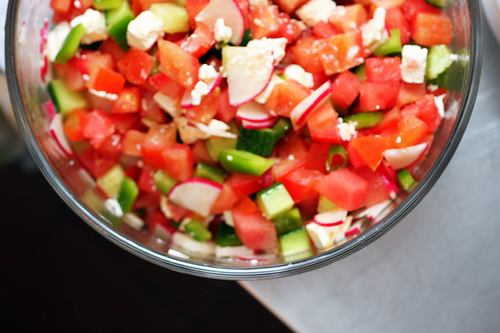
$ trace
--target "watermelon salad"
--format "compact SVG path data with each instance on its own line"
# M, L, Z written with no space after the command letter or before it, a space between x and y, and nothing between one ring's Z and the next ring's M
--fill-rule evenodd
M330 248L358 235L393 202L399 191L411 192L418 183L417 172L444 117L449 69L458 59L449 48L453 39L453 24L441 0L201 0L51 0L54 17L42 30L42 73L52 100L46 105L52 112L50 132L62 152L83 166L103 194L106 208L132 227L164 244L198 255L259 263L282 257L285 261L299 259Z

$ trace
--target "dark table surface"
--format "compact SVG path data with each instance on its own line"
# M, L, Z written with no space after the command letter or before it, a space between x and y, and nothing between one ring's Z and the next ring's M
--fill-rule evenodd
M0 233L0 331L8 331L81 331L153 331L190 332L263 331L286 332L290 330L235 282L204 279L170 271L140 259L117 247L99 235L75 215L53 191L28 157L7 165L0 166L0 222L2 226Z

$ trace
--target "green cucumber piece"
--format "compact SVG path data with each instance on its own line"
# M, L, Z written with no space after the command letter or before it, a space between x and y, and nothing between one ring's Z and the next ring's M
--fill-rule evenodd
M271 156L274 150L277 140L276 132L273 130L268 128L266 129L247 129L242 126L240 130L240 134L237 141L236 149L253 153L259 155L267 157Z
M390 32L390 36L388 40L375 50L374 54L378 56L386 55L391 54L397 53L401 53L402 49L402 45L400 35L400 29L398 28L396 29L391 29Z
M228 175L227 173L220 169L207 163L201 162L199 163L198 163L195 169L194 176L194 177L198 178L202 178L214 181L215 182L221 184L227 179Z
M427 3L436 7L443 9L445 8L447 4L447 0L426 0Z
M162 19L164 23L164 32L170 34L175 33L186 32L190 30L188 14L186 8L173 3L166 3L155 3L150 6L150 10L156 15Z
M329 199L322 195L321 196L320 194L317 208L317 212L320 213L322 213L335 210L338 209L338 206L331 201Z
M168 194L173 187L178 183L178 180L168 176L168 175L165 171L161 170L158 170L154 173L153 178L156 187L160 193L164 195L168 195Z
M262 212L267 219L271 220L283 213L289 210L294 206L294 202L284 185L281 183L276 183L272 185L272 186L257 193L256 198L256 202Z
M453 54L449 48L445 45L438 45L430 47L427 59L426 78L432 80L438 78L438 76L445 72L453 63Z
M127 51L129 47L126 36L128 24L133 20L134 20L134 16L129 5L128 1L124 1L119 8L113 9L105 11L106 22L108 31L111 36L118 44L122 49L122 50Z
M235 229L225 223L221 223L217 229L216 242L217 245L222 247L231 246L238 246L243 244L236 234Z
M94 0L93 3L93 7L97 10L106 10L115 9L120 7L124 1L125 0Z
M291 127L291 123L289 118L287 118L281 117L278 121L272 128L275 132L278 139L279 140Z
M124 177L122 180L121 186L117 196L117 200L121 208L123 213L127 213L131 211L133 204L139 193L139 190L134 180L128 177Z
M229 172L232 173L251 174L252 175L260 176L266 172L267 170L271 168L275 161L274 157L270 159L248 152L234 149L229 149L220 151L219 156L219 161L222 167Z
M116 198L120 190L123 179L125 177L125 173L122 167L117 164L96 180L97 184L102 191L110 198Z
M405 169L403 169L397 172L397 176L399 183L406 192L410 193L415 189L418 184L418 183L413 177L409 171Z
M56 79L49 82L47 86L48 91L51 97L57 112L61 113L64 117L68 114L73 110L78 108L83 109L87 107L87 99L84 93L75 91L70 91L68 88L64 79Z
M306 230L303 226L303 228L293 231L281 236L279 240L281 252L284 257L288 257L297 255L301 253L311 251L311 244Z
M74 56L80 44L82 38L86 32L86 30L82 24L79 24L72 29L64 41L62 46L55 58L55 62L61 64L65 65L69 59Z
M272 155L276 144L279 139L291 128L291 124L289 120L285 118L281 118L272 128L260 129L248 129L241 127L237 142L236 149L246 151L263 156L268 157Z
M212 238L212 234L211 233L203 223L198 220L194 219L184 225L184 227L187 233L196 240L201 242L210 240Z
M247 46L247 45L252 38L251 34L251 30L249 29L245 29L243 37L241 42L239 46Z
M366 81L366 68L364 63L356 67L352 70L355 75L364 82Z
M329 149L328 155L326 163L326 168L328 172L330 172L344 168L348 165L348 154L346 150L342 145L338 144L333 144Z
M276 230L278 235L283 235L303 227L303 221L299 209L295 207L288 211L275 217L272 221L275 225Z
M211 160L215 162L219 162L219 155L220 151L230 149L236 149L237 142L237 138L212 137L211 137L205 141L206 147ZM237 126L233 122L227 123L230 127L229 132L235 134L239 134Z
M355 127L356 129L369 128L374 126L382 122L383 118L383 111L375 111L373 112L362 112L350 115L343 118L344 122L355 122L357 123Z

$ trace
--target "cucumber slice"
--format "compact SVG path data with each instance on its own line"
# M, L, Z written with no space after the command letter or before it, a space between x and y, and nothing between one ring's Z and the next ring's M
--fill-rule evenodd
M356 129L369 128L374 126L382 122L383 118L383 111L376 111L374 112L362 112L347 116L343 118L344 122L355 122L357 123L355 127Z
M64 79L56 79L49 82L47 88L50 95L55 106L57 112L61 113L64 117L68 114L73 110L78 108L83 109L87 107L87 100L84 93L69 90Z
M131 211L133 204L139 193L139 190L134 180L128 177L124 177L122 181L120 189L117 196L117 200L121 208L123 213L127 213Z
M257 193L256 202L262 212L267 219L271 220L283 213L289 210L294 206L294 202L284 185L280 183L275 183L274 185Z
M397 176L399 183L406 192L410 193L415 189L418 184L418 183L413 177L409 171L405 169L401 169L403 170L398 171Z
M187 223L184 227L185 229L188 234L196 240L202 242L210 240L212 238L212 234L211 233L203 223L198 220L194 219Z
M128 1L123 1L120 7L106 11L105 14L107 25L108 32L111 36L118 44L122 49L122 50L127 51L129 48L126 37L128 24L133 20L134 20L134 16L129 5Z
M227 173L220 169L207 163L201 162L197 164L196 169L195 167L194 177L198 178L202 178L214 181L215 182L221 184L227 179L228 175Z
M226 170L232 173L238 173L255 175L260 176L266 172L267 170L271 168L275 161L275 159L268 159L252 153L234 149L229 149L220 151L219 156L219 161L222 167Z
M374 54L378 56L392 54L397 53L401 53L402 49L402 45L400 35L400 30L399 28L397 29L391 29L390 31L390 35L389 39L378 48L375 50Z
M156 187L160 193L164 195L168 195L168 194L173 187L178 183L178 180L168 176L166 172L162 170L158 170L154 173L153 178Z
M211 160L215 162L219 162L219 155L220 151L225 150L232 149L236 149L237 142L236 138L212 137L206 140L206 147ZM238 135L238 130L235 124L231 122L231 123L227 124L230 126L229 132Z
M94 0L93 3L93 7L97 10L107 10L119 8L125 0Z
M446 7L447 3L447 0L426 0L427 3L432 5L434 6L442 9Z
M150 6L150 10L156 15L162 19L164 23L164 32L170 34L175 33L186 32L190 30L188 15L186 8L180 6L173 3L167 3L155 3Z
M276 230L278 235L283 235L303 227L303 221L300 212L299 208L292 208L292 209L274 218L272 221L275 225Z
M339 207L323 195L321 195L320 194L317 208L317 212L320 213L322 213L335 210L339 208Z
M123 179L125 177L125 173L122 167L117 164L97 179L97 184L100 189L110 198L116 198L120 190Z
M278 122L271 128L275 131L278 141L291 127L291 123L289 118L285 118L283 117L278 120Z
M437 45L431 47L428 54L427 63L426 78L432 80L438 78L438 76L442 74L452 65L453 61L453 54L449 48L445 45Z
M279 240L282 256L287 257L294 256L302 253L311 251L311 244L306 230L303 226L303 228L296 230L281 236ZM293 259L298 259L297 257Z
M57 55L56 54L55 62L61 64L65 65L69 59L74 56L80 44L82 38L86 32L86 30L82 24L79 24L70 31Z
M271 156L274 150L277 140L276 132L271 129L247 129L242 126L240 130L240 134L237 141L236 149L246 151L263 156L267 157Z
M222 247L231 246L238 246L243 244L236 234L235 229L225 223L221 223L217 229L216 242L217 245Z
M356 76L364 82L366 81L366 68L364 63L354 68L352 71Z

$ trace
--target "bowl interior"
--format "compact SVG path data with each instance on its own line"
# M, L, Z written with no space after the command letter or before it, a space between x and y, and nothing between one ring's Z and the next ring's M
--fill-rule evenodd
M454 30L455 38L451 47L459 58L451 72L453 82L446 104L446 116L437 132L427 159L423 162L416 175L419 185L410 195L402 193L372 222L363 224L363 233L333 248L315 253L310 256L286 262L279 258L257 265L250 263L199 257L174 248L123 222L105 208L102 195L95 187L95 182L76 159L67 157L48 132L50 113L46 103L50 98L40 74L42 56L40 52L41 32L51 16L50 0L10 0L6 30L6 58L9 89L18 124L33 158L48 181L64 201L89 225L109 240L140 257L173 270L200 276L223 279L242 280L282 277L311 270L343 258L359 250L380 237L405 216L423 197L437 180L450 160L460 141L472 111L479 81L482 46L481 20L478 1L453 0L447 11L455 24Z

